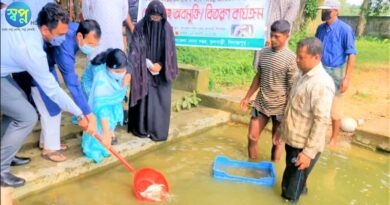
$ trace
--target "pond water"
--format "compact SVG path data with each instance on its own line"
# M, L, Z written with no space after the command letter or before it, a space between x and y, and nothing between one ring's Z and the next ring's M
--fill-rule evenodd
M280 197L281 189L280 185L285 162L283 157L281 161L275 164L277 180L273 188L258 185L214 179L212 175L212 166L216 155L224 155L236 160L247 160L246 143L247 125L228 123L194 135L163 145L156 150L145 152L130 159L129 162L137 168L151 167L164 173L169 183L171 191L171 196L168 201L158 204L187 205L203 205L219 204L224 205L287 204ZM389 156L374 152L354 146L347 146L331 151L325 150L308 179L308 194L301 197L298 204L308 205L319 204L351 205L366 204L372 205L376 204L381 205L389 204L390 187ZM106 168L41 192L18 200L16 204L25 205L82 205L86 204L101 205L115 205L146 204L135 199L132 190L133 174L122 166L118 165ZM259 161L269 160L271 140L270 133L266 132L261 137Z

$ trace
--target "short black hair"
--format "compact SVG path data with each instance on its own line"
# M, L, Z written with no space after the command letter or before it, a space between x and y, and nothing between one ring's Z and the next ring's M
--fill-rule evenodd
M79 31L82 35L84 39L85 37L85 36L91 32L95 32L97 37L100 38L102 33L101 30L100 26L97 21L96 21L92 19L87 19L81 22L80 23L76 33L79 33Z
M291 27L290 23L286 20L278 20L274 22L273 22L271 26L271 32L283 33L287 33L288 35L289 31L290 33Z
M37 21L38 28L44 25L48 27L49 29L50 30L55 29L60 21L65 24L69 24L69 17L67 13L61 8L61 6L55 3L47 3L41 10L38 14Z
M313 56L316 55L322 56L323 50L323 45L321 41L318 38L314 37L311 37L303 39L298 42L297 49L304 47L308 48L307 49L307 53Z

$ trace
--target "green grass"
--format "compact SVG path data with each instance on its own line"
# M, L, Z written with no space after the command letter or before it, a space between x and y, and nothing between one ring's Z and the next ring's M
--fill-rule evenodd
M389 68L390 62L390 39L383 39L372 37L363 37L356 40L356 45L358 52L356 60L356 69L377 68Z
M183 47L178 47L177 51L178 55L178 59L179 63L185 64L189 64L194 66L205 67L210 69L209 89L214 90L219 90L222 85L227 87L241 85L251 82L253 77L255 73L252 67L253 51L225 49L207 48Z
M254 52L246 50L220 49L212 48L181 47L177 47L178 61L181 64L189 64L197 67L204 67L210 69L209 90L220 90L223 88L235 87L244 85L249 86L255 74L254 70L252 66ZM355 68L356 70L375 69L389 69L390 47L390 39L381 39L373 37L364 37L357 39L356 44L358 52ZM295 50L298 41L308 35L304 33L299 33L291 37L289 44L291 49Z

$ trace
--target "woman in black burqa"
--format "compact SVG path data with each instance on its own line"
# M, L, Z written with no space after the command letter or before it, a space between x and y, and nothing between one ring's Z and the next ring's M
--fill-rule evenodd
M167 15L164 5L159 1L154 1L150 2L145 12L145 16L136 24L132 39L131 49L129 53L129 59L132 67L131 72L132 76L129 108L128 115L128 131L139 137L149 137L155 141L163 141L167 139L169 130L171 109L171 102L172 82L176 77L178 73L178 69L176 55L176 49L173 31L172 27L167 20ZM147 63L147 58L151 61Z

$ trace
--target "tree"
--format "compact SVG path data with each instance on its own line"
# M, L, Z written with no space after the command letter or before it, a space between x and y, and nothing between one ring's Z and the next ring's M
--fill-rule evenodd
M364 0L360 10L360 12L357 27L356 32L356 36L360 37L361 36L362 36L365 29L365 25L366 25L369 8L369 1L371 0Z
M356 36L358 36L359 37L363 35L365 28L368 16L377 16L384 13L388 11L390 7L390 0L364 0L362 5L360 11L356 32Z
M369 0L369 11L368 15L371 16L378 16L384 14L388 11L389 11L390 7L390 0Z
M293 31L293 32L300 31L305 31L309 21L315 19L317 14L318 8L318 1L316 0L301 0L300 3L300 8L298 13L297 18L294 24Z

